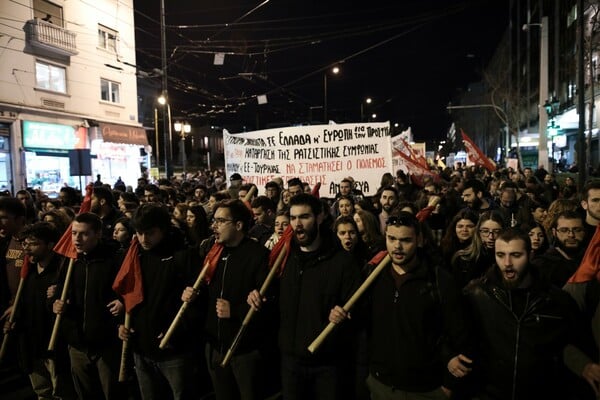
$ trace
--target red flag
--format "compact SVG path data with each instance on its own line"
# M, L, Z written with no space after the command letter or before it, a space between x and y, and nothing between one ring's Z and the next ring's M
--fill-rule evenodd
M23 279L24 279L27 277L29 270L30 263L29 256L27 255L25 255L23 260L23 264L21 268L20 274L20 278Z
M401 140L406 150L408 151L410 159L416 164L426 169L430 168L429 167L426 160L422 155L418 154L406 140L402 138Z
M320 194L319 193L321 185L321 182L317 182L317 183L313 188L310 194L318 199L320 198Z
M127 313L130 313L132 309L143 301L143 290L140 261L139 256L139 243L136 235L134 235L130 246L112 286L113 290L124 299L125 308Z
M223 245L215 242L209 251L205 258L205 263L209 263L208 269L205 275L204 280L209 284L215 271L223 249L224 247Z
M382 250L373 257L368 263L369 264L375 266L377 266L385 257L388 253L387 250Z
M422 166L414 161L408 156L399 150L395 149L394 152L395 155L399 155L405 162L404 164L407 168L409 173L415 184L419 186L423 186L423 181L420 177L424 176L428 176L432 178L435 182L439 182L440 178L438 174L433 172L427 168L422 167Z
M291 225L288 225L282 234L278 241L274 246L270 253L269 258L269 268L273 267L279 255L283 250L285 245L287 248L287 252L282 261L278 275L281 276L285 267L290 251L290 246L293 236L293 230ZM318 187L317 189L317 195L318 193Z
M57 253L64 256L68 258L77 258L77 253L72 243L72 222L65 231L59 241L55 246L53 250ZM91 200L93 189L93 184L91 183L86 186L86 193L82 203L78 214L82 214L91 210Z
M470 161L477 165L481 165L486 169L491 172L495 171L496 167L495 165L478 147L465 133L461 128L461 133L464 144Z
M568 281L568 283L581 283L593 280L594 278L600 281L600 224L596 226L596 230L587 248L579 267L573 275Z

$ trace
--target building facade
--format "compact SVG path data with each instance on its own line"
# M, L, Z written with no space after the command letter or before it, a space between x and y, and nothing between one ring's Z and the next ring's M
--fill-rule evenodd
M149 150L147 135L138 120L133 0L97 0L93 2L77 0L25 0L20 2L0 1L0 44L0 187L13 191L27 187L35 187L51 193L58 191L62 185L80 187L100 173L103 182L112 184L120 177L127 184L134 185L147 161Z

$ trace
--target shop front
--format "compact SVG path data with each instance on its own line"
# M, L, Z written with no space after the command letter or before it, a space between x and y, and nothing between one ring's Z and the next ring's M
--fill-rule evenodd
M142 173L149 165L149 147L145 129L140 127L103 123L98 123L97 127L91 128L91 147L92 161L92 171L94 176L100 174L103 182L112 185L120 178L127 185L135 186Z
M66 185L74 187L80 187L80 176L71 176L68 150L88 148L87 129L83 127L74 128L74 126L32 121L22 121L22 127L24 158L24 168L27 186L42 190L51 196L55 196L61 188ZM83 185L90 178L86 176Z

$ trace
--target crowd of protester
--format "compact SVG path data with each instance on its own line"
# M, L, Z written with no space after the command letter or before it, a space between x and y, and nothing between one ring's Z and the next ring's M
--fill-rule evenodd
M55 199L37 190L25 189L0 197L0 250L4 255L0 278L0 308L8 350L1 361L20 365L39 399L199 399L209 395L217 399L509 399L592 399L600 397L599 326L600 285L597 279L581 279L578 273L591 258L600 269L600 181L591 180L580 189L570 176L563 180L541 169L488 171L459 165L429 177L385 174L375 195L368 197L356 189L352 176L335 183L338 192L334 198L319 198L318 190L296 178L285 182L277 178L260 188L245 183L239 173L226 178L222 171L202 171L182 179L139 179L135 188L119 180L112 186L98 179L93 185L90 210L81 210L82 192L65 186ZM135 258L143 295L130 310L114 282L120 269ZM59 240L69 230L76 253L71 276L67 277L69 260L54 251ZM260 292L276 252L287 251L274 283ZM130 345L128 380L118 382L123 341ZM373 281L351 310L343 307L371 273ZM329 322L336 327L315 352L307 349ZM187 308L165 347L161 342L183 303ZM49 352L48 345L57 316L61 319L56 346ZM236 336L249 310L256 311L240 337ZM221 365L234 340L237 348L227 365ZM203 269L209 271L200 286L194 284ZM387 254L389 261L379 273L377 266ZM21 275L25 263L29 273Z

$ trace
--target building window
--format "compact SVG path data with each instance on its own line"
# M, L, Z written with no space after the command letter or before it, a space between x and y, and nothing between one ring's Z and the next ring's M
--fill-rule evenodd
M38 88L57 92L66 93L66 68L39 61L36 61L36 84Z
M114 53L118 52L116 46L117 44L117 32L111 29L101 25L98 25L98 47Z
M104 79L101 79L101 100L116 103L120 103L120 84L115 82Z
M64 27L63 11L62 7L61 7L46 0L33 0L33 6L34 18L40 19L58 26Z

